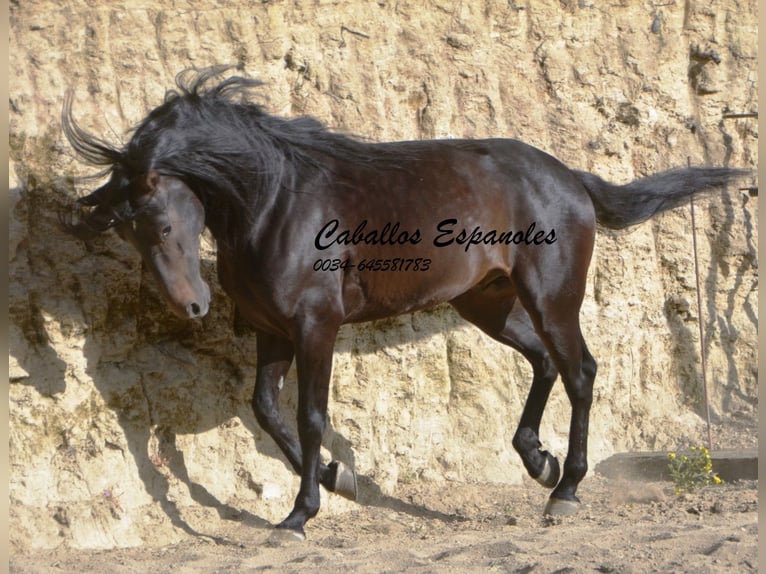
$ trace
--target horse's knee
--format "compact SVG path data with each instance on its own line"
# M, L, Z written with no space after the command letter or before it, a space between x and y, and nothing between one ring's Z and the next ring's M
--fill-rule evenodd
M584 355L582 365L582 370L584 377L593 381L597 374L598 369L598 365L595 359L586 349Z
M593 400L593 393L594 383L597 371L597 362L587 354L580 367L579 371L567 381L565 379L565 388L568 396L573 405L579 404L584 406L589 409Z
M540 362L536 364L533 364L534 378L547 385L552 385L558 376L558 371L552 359L546 354Z
M327 417L325 412L313 408L307 409L300 413L298 421L298 431L301 441L320 442L326 426Z

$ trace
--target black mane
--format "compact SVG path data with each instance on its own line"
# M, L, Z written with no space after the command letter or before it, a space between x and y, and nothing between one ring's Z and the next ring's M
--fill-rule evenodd
M260 198L292 185L299 170L325 170L327 158L376 165L388 161L385 152L368 144L329 130L318 121L309 117L286 119L267 114L262 105L252 101L253 90L263 85L261 81L234 76L212 84L229 67L216 67L203 70L186 70L176 77L176 89L167 92L164 101L132 130L132 136L125 147L117 148L81 129L72 118L71 95L67 95L62 120L64 133L75 151L89 164L107 167L96 176L110 175L110 182L80 200L79 204L95 208L81 220L87 229L99 233L132 216L127 200L131 180L153 171L181 178L200 197L209 215L214 204L219 215L213 230L216 236L242 237Z

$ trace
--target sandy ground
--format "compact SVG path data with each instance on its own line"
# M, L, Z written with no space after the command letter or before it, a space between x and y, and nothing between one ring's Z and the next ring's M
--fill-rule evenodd
M578 516L552 519L541 515L546 493L531 482L522 486L448 484L404 484L395 495L369 498L354 511L338 515L322 514L308 524L306 541L289 541L276 537L265 522L244 511L234 519L212 522L207 537L191 538L170 547L125 549L108 551L78 551L64 548L37 554L11 556L10 572L20 574L68 572L77 573L205 573L258 572L451 573L479 572L538 573L757 572L757 482L745 481L707 487L690 494L674 495L670 483L635 483L609 480L597 475L585 479L580 489L584 504Z

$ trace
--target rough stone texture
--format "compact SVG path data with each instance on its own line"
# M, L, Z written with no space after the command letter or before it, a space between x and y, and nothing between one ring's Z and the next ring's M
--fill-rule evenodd
M252 416L249 405L255 370L254 340L233 335L231 306L215 282L213 246L204 245L204 272L215 291L212 313L200 322L182 322L170 316L136 254L111 233L84 245L59 232L57 210L75 195L71 177L92 171L76 161L62 136L59 119L65 91L75 89L75 113L85 127L111 141L126 139L126 131L159 103L177 72L190 66L240 62L247 74L269 82L263 92L269 111L286 116L309 114L340 130L379 140L449 137L516 137L546 150L572 166L620 182L684 163L757 166L757 119L724 116L757 111L757 10L755 1L669 2L480 1L380 2L114 2L30 0L11 5L10 182L10 357L11 541L17 550L58 546L101 548L173 542L217 519L246 514L274 522L289 510L298 482ZM697 324L702 320L716 447L751 446L757 443L757 199L734 187L696 206L703 307L697 311L689 209L677 209L627 233L599 234L581 320L587 340L600 365L591 429L590 466L618 450L675 448L705 441ZM337 343L326 450L350 464L386 493L399 483L418 480L520 482L525 473L510 444L532 373L521 357L499 346L445 308L342 330ZM558 384L543 421L542 438L560 457L565 454L569 415L567 398ZM347 511L353 504L326 495L322 512ZM285 409L295 408L294 371L283 392Z

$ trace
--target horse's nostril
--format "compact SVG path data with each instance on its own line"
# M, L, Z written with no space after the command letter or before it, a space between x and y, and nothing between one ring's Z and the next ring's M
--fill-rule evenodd
M199 305L196 303L192 303L190 306L191 312L193 316L197 316L199 315L201 310Z

